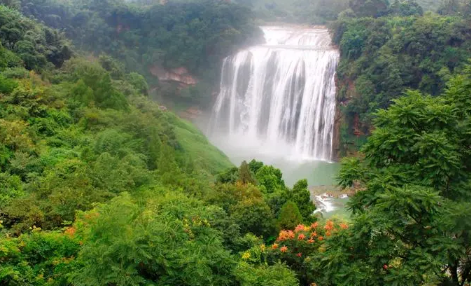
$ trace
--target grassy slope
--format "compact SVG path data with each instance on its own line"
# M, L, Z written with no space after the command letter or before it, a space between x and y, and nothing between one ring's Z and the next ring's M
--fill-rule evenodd
M175 132L178 141L186 153L190 154L196 167L200 169L209 171L213 175L233 166L228 157L221 151L210 143L203 133L195 127L192 123L174 116L173 115L170 119L175 128Z

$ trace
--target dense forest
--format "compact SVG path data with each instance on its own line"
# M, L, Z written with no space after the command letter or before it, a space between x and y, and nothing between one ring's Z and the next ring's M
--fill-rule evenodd
M427 94L436 95L442 93L453 73L462 71L471 54L471 18L470 2L451 1L442 3L439 9L440 14L426 12L414 2L395 2L388 7L379 5L371 7L371 11L364 9L360 0L356 5L351 5L351 9L331 24L334 42L338 45L341 53L341 61L338 68L338 99L344 119L341 128L342 153L358 149L374 128L373 119L379 109L386 108L396 99L402 96L409 89L417 89Z
M114 57L126 72L137 72L143 75L158 98L170 98L173 102L177 101L206 106L211 100L212 82L217 81L221 59L232 53L237 49L261 40L261 32L253 23L253 17L249 8L239 5L233 5L220 1L207 0L203 1L171 1L166 5L158 5L159 1L134 1L126 2L119 0L86 1L40 0L14 0L9 2L9 6L21 10L23 14L65 34L81 52L92 53L97 56L104 54ZM157 76L152 71L156 69L170 70L185 67L198 81L198 85L183 89L171 84L164 85L159 83Z
M0 11L0 285L256 285L265 286L318 285L418 285L463 286L471 284L471 63L470 3L451 0L437 5L437 14L412 1L356 0L325 4L331 13L307 13L298 21L308 23L328 23L342 56L338 69L338 98L344 116L342 138L344 145L364 145L355 157L343 159L338 185L356 192L349 205L353 213L348 221L315 216L306 179L288 187L279 169L254 160L236 167L193 126L150 98L151 89L162 86L148 70L156 64L168 69L182 66L213 83L222 58L243 47L261 40L249 3L228 3L224 1L172 1L162 6L159 1L131 1L3 0ZM193 102L207 102L209 88L196 86L190 91ZM165 91L176 101L182 100L182 90L174 89ZM303 2L318 11L318 1Z

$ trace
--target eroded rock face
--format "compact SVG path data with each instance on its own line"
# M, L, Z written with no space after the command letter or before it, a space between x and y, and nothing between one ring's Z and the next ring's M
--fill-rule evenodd
M198 107L194 106L193 106L184 111L180 112L179 115L180 117L188 120L191 121L197 120L203 113Z
M332 151L333 149L332 160L337 162L340 158L341 149L341 145L340 130L343 118L343 116L338 105L337 104L334 122L334 129L333 142Z
M155 65L150 68L151 75L158 77L159 81L168 82L175 82L185 86L189 86L196 85L198 82L196 78L190 74L188 70L184 67L174 68L176 69L167 70L159 66Z

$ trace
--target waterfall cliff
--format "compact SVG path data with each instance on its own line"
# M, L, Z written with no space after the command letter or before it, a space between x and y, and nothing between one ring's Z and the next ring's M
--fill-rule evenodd
M210 137L218 137L218 142L251 146L265 153L275 153L297 159L331 160L332 155L335 109L335 70L340 55L332 45L330 36L326 28L274 27L262 27L267 42L263 45L251 47L225 59L221 71L220 91L214 106L210 123Z

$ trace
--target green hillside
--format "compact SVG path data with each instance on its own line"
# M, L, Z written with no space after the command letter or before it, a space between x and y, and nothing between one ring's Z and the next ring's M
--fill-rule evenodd
M337 180L340 187L353 196L348 199L348 222L339 217L325 218L315 213L306 179L288 187L279 169L254 160L236 167L193 126L148 97L149 90L164 88L150 76L148 66L157 63L168 69L182 65L212 82L223 57L261 39L250 8L217 0L171 2L108 0L2 0L0 14L0 285L68 286L205 285L244 286L384 286L468 286L471 282L471 89L471 6L469 1L446 1L438 13L425 13L415 1L351 0L346 7L325 1L307 2L317 13L296 2L257 2L255 13L270 11L259 22L287 20L304 23L329 23L333 39L341 53L337 71L341 142L355 156L344 158ZM189 96L192 104L212 97L200 86L190 88L175 86L167 89L169 100L181 105L183 95Z

